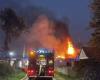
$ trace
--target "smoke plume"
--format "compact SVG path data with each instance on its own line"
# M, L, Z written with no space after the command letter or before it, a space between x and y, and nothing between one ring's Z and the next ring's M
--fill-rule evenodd
M48 16L40 15L35 21L32 26L32 27L29 28L28 32L26 32L20 36L19 41L18 39L15 43L16 46L17 44L17 48L23 49L23 46L26 46L27 49L34 48L49 48L53 49L52 48L56 50L57 55L60 54L58 55L64 56L65 54L65 52L67 48L67 39L69 36L68 32L68 28L66 27L69 27L61 22L52 20L47 17ZM14 44L13 47L14 49Z
M39 16L38 18L32 26L32 28L30 30L30 34L28 34L28 38L27 43L32 45L28 45L28 46L32 46L37 48L37 47L52 48L56 48L56 46L58 46L60 42L57 38L56 40L56 37L54 35L55 30L54 29L55 26L52 20L49 20L46 16L42 15L43 16Z

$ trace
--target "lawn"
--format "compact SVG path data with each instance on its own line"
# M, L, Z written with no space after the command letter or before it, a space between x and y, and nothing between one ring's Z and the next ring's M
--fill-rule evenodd
M12 74L7 75L9 76L4 77L0 77L0 80L19 80L23 78L24 76L25 78L25 73L20 70L16 70L16 72Z
M24 76L25 78L25 73L21 71L17 71L16 73L11 76L8 77L8 80L19 80L23 78Z
M5 62L0 62L0 80L19 80L25 76L25 73L20 69L16 68L16 70L13 66L12 68L9 63L4 61Z
M76 76L74 76L66 75L60 72L56 72L56 74L66 80L81 80Z

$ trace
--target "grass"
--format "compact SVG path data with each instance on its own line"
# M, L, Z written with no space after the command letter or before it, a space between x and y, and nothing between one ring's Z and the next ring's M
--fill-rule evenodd
M12 74L14 75L8 77L8 80L19 80L23 78L24 76L25 78L25 73L19 70L14 73L16 74Z
M11 75L10 73L9 76L4 77L0 77L0 80L19 80L23 78L24 76L25 78L25 73L20 70L16 70L16 72L15 73Z
M25 73L21 71L17 71L14 75L8 77L8 80L19 80L23 78L24 76L25 78Z
M74 76L66 75L60 72L56 72L57 75L65 79L70 80L81 80L76 76Z
M0 62L0 80L19 80L25 76L25 73L20 69L13 67L12 68L8 62Z

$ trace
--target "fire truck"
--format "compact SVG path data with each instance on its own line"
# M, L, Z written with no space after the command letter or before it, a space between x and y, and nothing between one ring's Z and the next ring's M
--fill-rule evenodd
M42 78L43 80L47 79L45 80L53 80L54 74L54 50L50 49L40 48L42 49L38 49L29 51L29 62L27 70L27 75L29 79L30 80L37 79L35 80L40 79Z

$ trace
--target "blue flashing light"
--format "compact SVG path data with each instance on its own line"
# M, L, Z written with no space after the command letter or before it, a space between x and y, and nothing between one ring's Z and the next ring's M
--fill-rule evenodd
M45 53L45 51L43 50L39 50L39 53Z
M41 48L36 51L36 52L40 54L45 54L53 52L53 51L48 49L42 48Z

